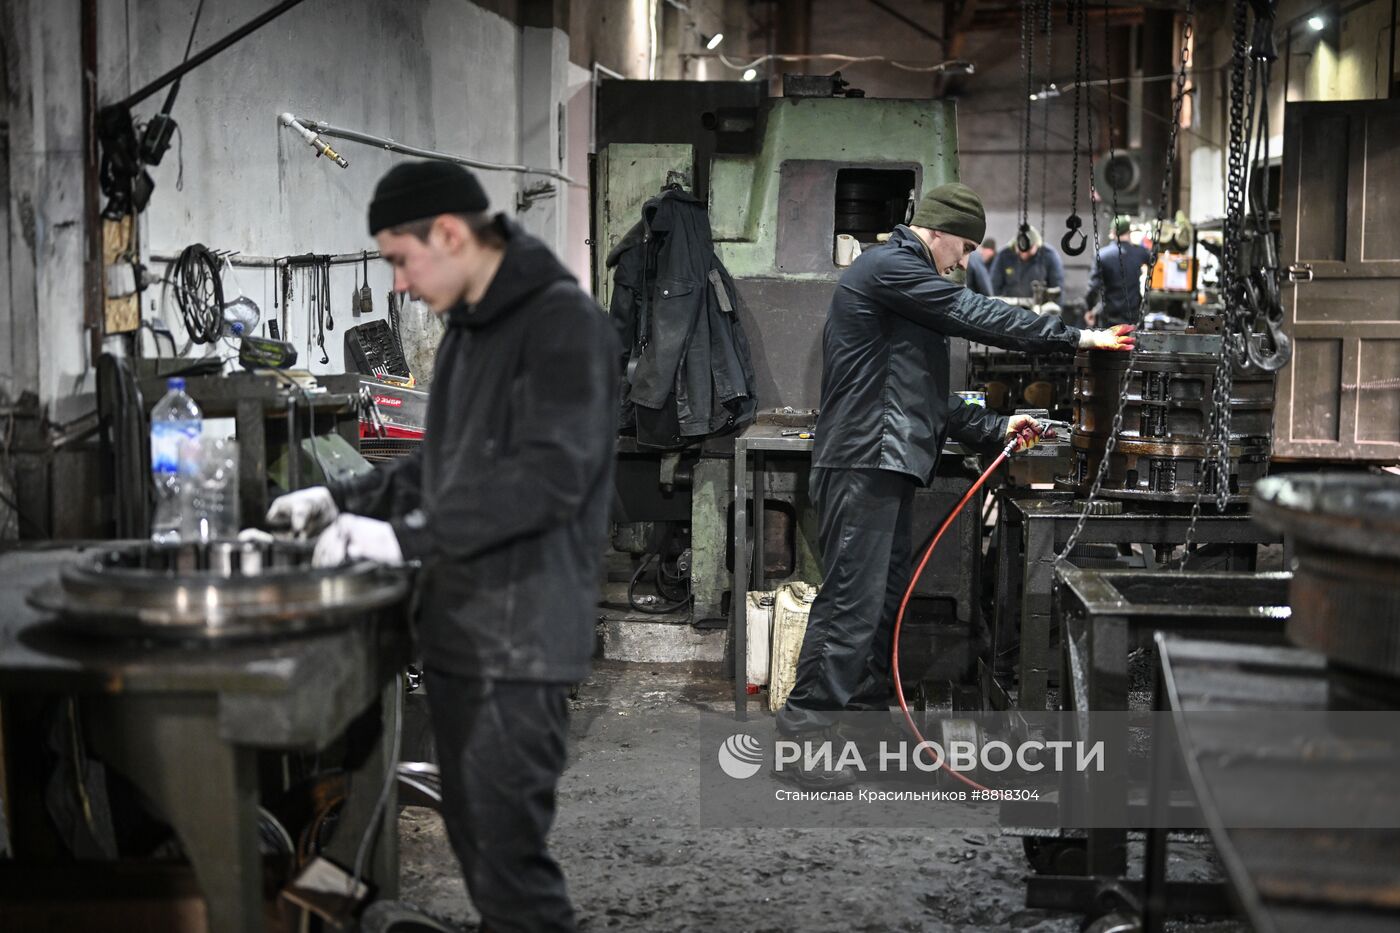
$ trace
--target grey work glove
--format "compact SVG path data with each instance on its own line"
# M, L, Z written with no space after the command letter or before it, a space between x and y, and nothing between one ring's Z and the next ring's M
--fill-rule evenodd
M289 528L294 534L302 536L314 535L329 525L340 513L329 490L324 486L317 486L285 494L274 500L266 515L266 523L273 528Z

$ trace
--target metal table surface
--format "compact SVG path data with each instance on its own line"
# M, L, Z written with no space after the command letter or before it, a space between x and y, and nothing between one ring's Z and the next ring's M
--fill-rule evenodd
M1157 636L1158 709L1170 710L1177 722L1175 738L1158 742L1154 748L1153 807L1162 809L1173 769L1181 762L1225 870L1235 903L1260 933L1302 933L1325 929L1367 933L1400 929L1400 831L1388 829L1242 829L1230 807L1258 808L1263 793L1268 807L1279 812L1306 812L1315 805L1319 789L1315 781L1275 780L1262 785L1249 765L1249 755L1221 755L1218 735L1209 736L1200 747L1181 717L1209 710L1327 710L1329 681L1323 656L1296 648L1226 644L1163 634ZM1149 832L1145 871L1144 930L1160 931L1171 903L1165 880L1167 832L1153 829ZM1350 786L1344 770L1334 778L1337 794ZM1281 776L1287 774L1288 760L1271 762ZM1249 748L1250 736L1241 735L1235 749Z
M95 753L139 786L161 810L180 837L208 902L211 931L251 931L262 929L262 875L257 836L258 750L320 751L377 703L380 731L376 748L353 773L365 775L352 788L328 855L348 865L372 811L388 763L396 673L409 658L407 628L386 613L342 628L274 641L211 646L108 641L73 635L24 601L29 588L57 578L61 567L86 550L81 546L0 552L0 700L20 694L68 695L86 699L84 717ZM383 896L392 896L397 883L396 806L387 807L368 871ZM115 542L95 542L92 547L110 547ZM24 858L21 839L15 856Z

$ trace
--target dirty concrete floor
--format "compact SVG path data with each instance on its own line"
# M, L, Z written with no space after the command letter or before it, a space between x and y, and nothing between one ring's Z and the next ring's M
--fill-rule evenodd
M680 671L673 666L604 664L584 686L572 707L570 765L562 779L552 847L567 876L582 931L804 931L976 931L1023 930L1070 933L1079 929L1080 918L1024 908L1024 877L1028 870L1019 838L962 830L892 832L875 829L807 830L700 828L696 813L698 738L683 729L657 728L673 714L696 708L723 709L732 698L727 680ZM401 816L401 898L439 918L472 929L477 917L465 892L439 816L430 810L406 807ZM1215 876L1210 857L1197 846L1175 845L1171 877L1201 879ZM1243 924L1218 922L1173 926L1203 933L1237 933Z

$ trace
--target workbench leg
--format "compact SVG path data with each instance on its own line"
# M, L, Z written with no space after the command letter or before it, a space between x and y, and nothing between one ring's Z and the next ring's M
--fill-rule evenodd
M1028 520L1023 524L1024 557L1021 592L1019 679L1018 709L1040 711L1045 710L1048 691L1048 677L1052 658L1050 650L1051 626L1051 589L1054 577L1054 523Z
M235 422L239 451L238 501L240 510L239 528L261 525L268 506L267 489L267 451L265 418L261 402L254 400L239 401L236 407Z
M1129 626L1126 619L1106 616L1094 620L1088 631L1087 695L1091 711L1127 711L1129 698L1128 645ZM1127 728L1124 719L1113 717L1108 719L1089 717L1095 726L1085 740L1091 747L1097 740L1105 743L1105 766L1103 772L1091 778L1089 798L1101 823L1107 814L1110 825L1125 827L1127 815ZM1121 878L1127 871L1127 832L1121 828L1105 828L1088 831L1088 874ZM1124 793L1120 798L1095 789L1120 787Z
M393 677L381 692L379 704L362 715L377 717L380 731L372 749L350 776L347 798L333 836L325 850L325 855L348 871L353 871L358 848L370 822L390 766L396 710L401 710L405 698L395 693L400 690L399 679ZM398 831L397 778L395 774L384 811L380 815L375 837L366 857L363 880L370 883L378 899L392 899L397 896L398 878Z
M997 670L1000 654L1014 650L1019 639L1020 578L1016 569L1021 566L1021 526L1012 524L1009 496L999 495L996 532L997 544L997 563L992 625L984 702L986 710L1002 708L999 701L1002 696L1001 686L997 681Z
M733 650L735 705L735 718L739 721L747 721L747 679L746 675L747 627L747 588L749 575L747 538L748 480L748 453L746 441L740 438L735 440L733 515L733 560L731 606L733 625Z
M253 749L230 745L220 739L216 697L106 697L85 707L90 745L102 760L129 778L152 802L176 832L193 867L207 904L210 933L256 933L263 930L262 865L259 849L256 753Z

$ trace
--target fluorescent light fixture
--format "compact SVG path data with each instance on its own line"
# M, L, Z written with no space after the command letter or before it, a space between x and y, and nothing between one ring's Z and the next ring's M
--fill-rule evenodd
M723 36L722 32L718 32L706 39L702 32L702 39L705 39L705 48L712 51L718 47L723 40Z
M757 76L757 71L753 68L748 68L743 72L742 79L745 81L753 81Z
M1307 24L1314 32L1322 31L1327 23L1321 15L1313 15L1307 20Z

